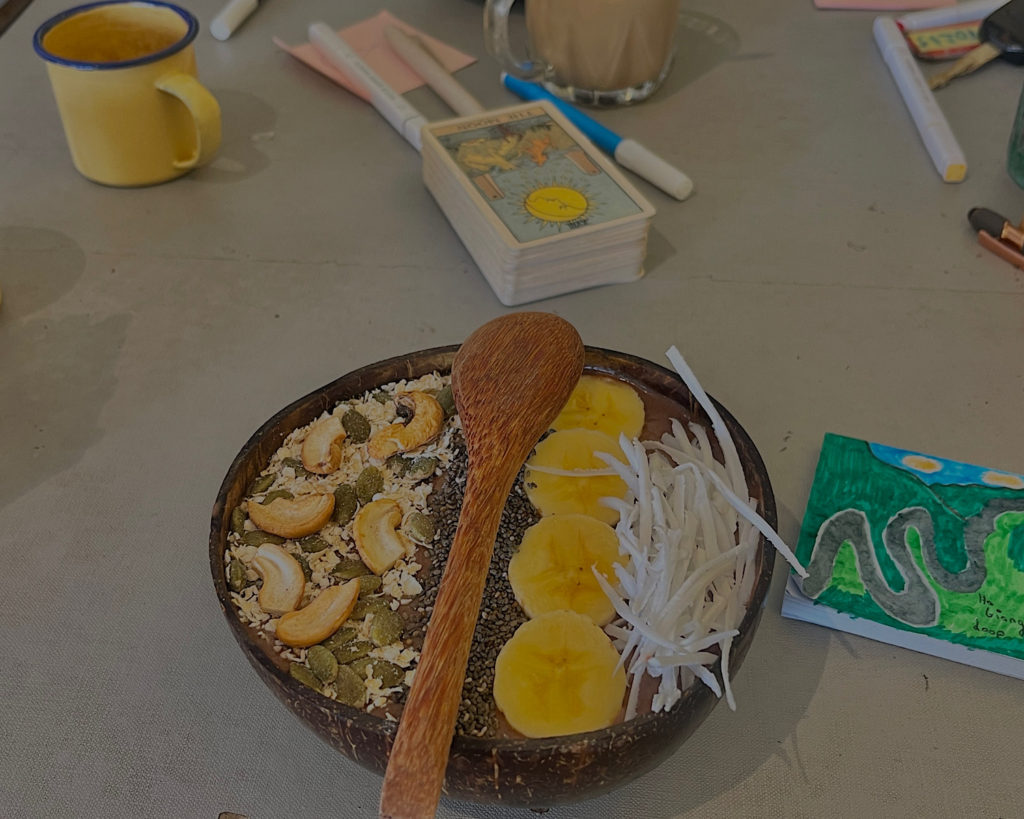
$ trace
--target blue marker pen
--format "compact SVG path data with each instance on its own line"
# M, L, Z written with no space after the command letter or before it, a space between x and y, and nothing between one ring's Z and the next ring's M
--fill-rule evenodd
M621 137L580 110L550 93L541 85L516 78L502 72L501 80L505 87L521 98L527 100L548 100L555 104L565 116L602 150L612 156L617 162L679 200L687 198L693 190L693 184L688 176L662 159L634 140Z

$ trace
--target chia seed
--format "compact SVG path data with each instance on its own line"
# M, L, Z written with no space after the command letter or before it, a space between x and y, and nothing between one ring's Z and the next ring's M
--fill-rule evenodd
M502 514L478 619L471 646L462 694L462 703L455 727L456 734L474 736L494 736L498 725L498 711L493 699L494 665L500 650L527 618L516 600L507 575L508 562L520 544L525 530L540 520L540 516L527 498L523 486L523 470L519 471ZM463 439L457 435L453 441L455 455L447 470L441 487L433 492L428 500L429 508L437 523L437 535L430 550L429 565L425 573L419 577L423 590L409 614L407 634L413 647L421 647L456 530L464 493L468 460Z

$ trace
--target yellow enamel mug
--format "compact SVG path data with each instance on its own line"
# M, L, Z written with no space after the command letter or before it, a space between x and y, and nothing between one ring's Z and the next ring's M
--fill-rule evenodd
M220 108L215 98L198 80L192 43L200 27L195 17L183 8L157 0L113 0L79 6L60 13L41 25L34 35L34 49L45 61L74 165L86 178L111 186L143 186L173 179L210 160L221 141Z

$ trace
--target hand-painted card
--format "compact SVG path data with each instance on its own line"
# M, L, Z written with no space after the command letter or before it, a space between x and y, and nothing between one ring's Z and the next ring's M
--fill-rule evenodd
M805 579L790 577L781 614L1024 679L1024 476L983 468L828 433L824 440L796 551L809 576Z
M435 141L447 171L473 192L473 201L495 222L510 233L510 244L526 244L566 235L650 219L655 209L553 106L537 102L425 126L423 132L426 156Z

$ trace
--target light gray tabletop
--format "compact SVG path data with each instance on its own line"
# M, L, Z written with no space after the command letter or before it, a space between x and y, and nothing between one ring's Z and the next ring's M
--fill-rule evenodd
M374 815L380 780L331 750L276 701L246 663L218 609L207 564L208 515L227 466L251 433L280 407L354 368L389 356L461 340L482 322L505 312L421 182L419 157L371 108L284 54L270 38L299 43L313 18L341 27L379 11L369 0L268 2L226 43L205 32L219 2L192 0L205 29L196 41L201 74L224 108L224 145L214 164L170 184L137 190L106 189L82 179L70 163L44 68L31 49L31 34L62 2L36 0L0 39L0 259L0 600L6 656L0 672L0 815L213 817L225 810L256 817ZM678 63L666 86L647 104L595 116L690 172L698 192L682 204L638 181L656 207L644 279L537 302L575 323L585 342L661 361L669 345L678 345L705 385L742 423L764 456L779 504L781 535L794 544L824 432L831 431L1016 472L1024 471L1022 330L1024 274L981 248L965 217L970 206L985 205L1018 220L1024 197L1005 172L1005 148L1024 72L999 62L941 92L941 102L968 158L968 176L959 186L940 182L871 37L872 12L818 12L808 0L726 3L684 2ZM784 568L780 563L757 638L735 682L738 711L721 706L667 763L609 796L552 811L551 816L1020 816L1024 718L1020 681L779 617ZM487 105L512 104L481 41L481 4L466 0L395 0L390 11L480 59L458 76ZM445 799L441 817L497 817L521 813ZM447 116L444 104L423 88L408 95L430 118Z

